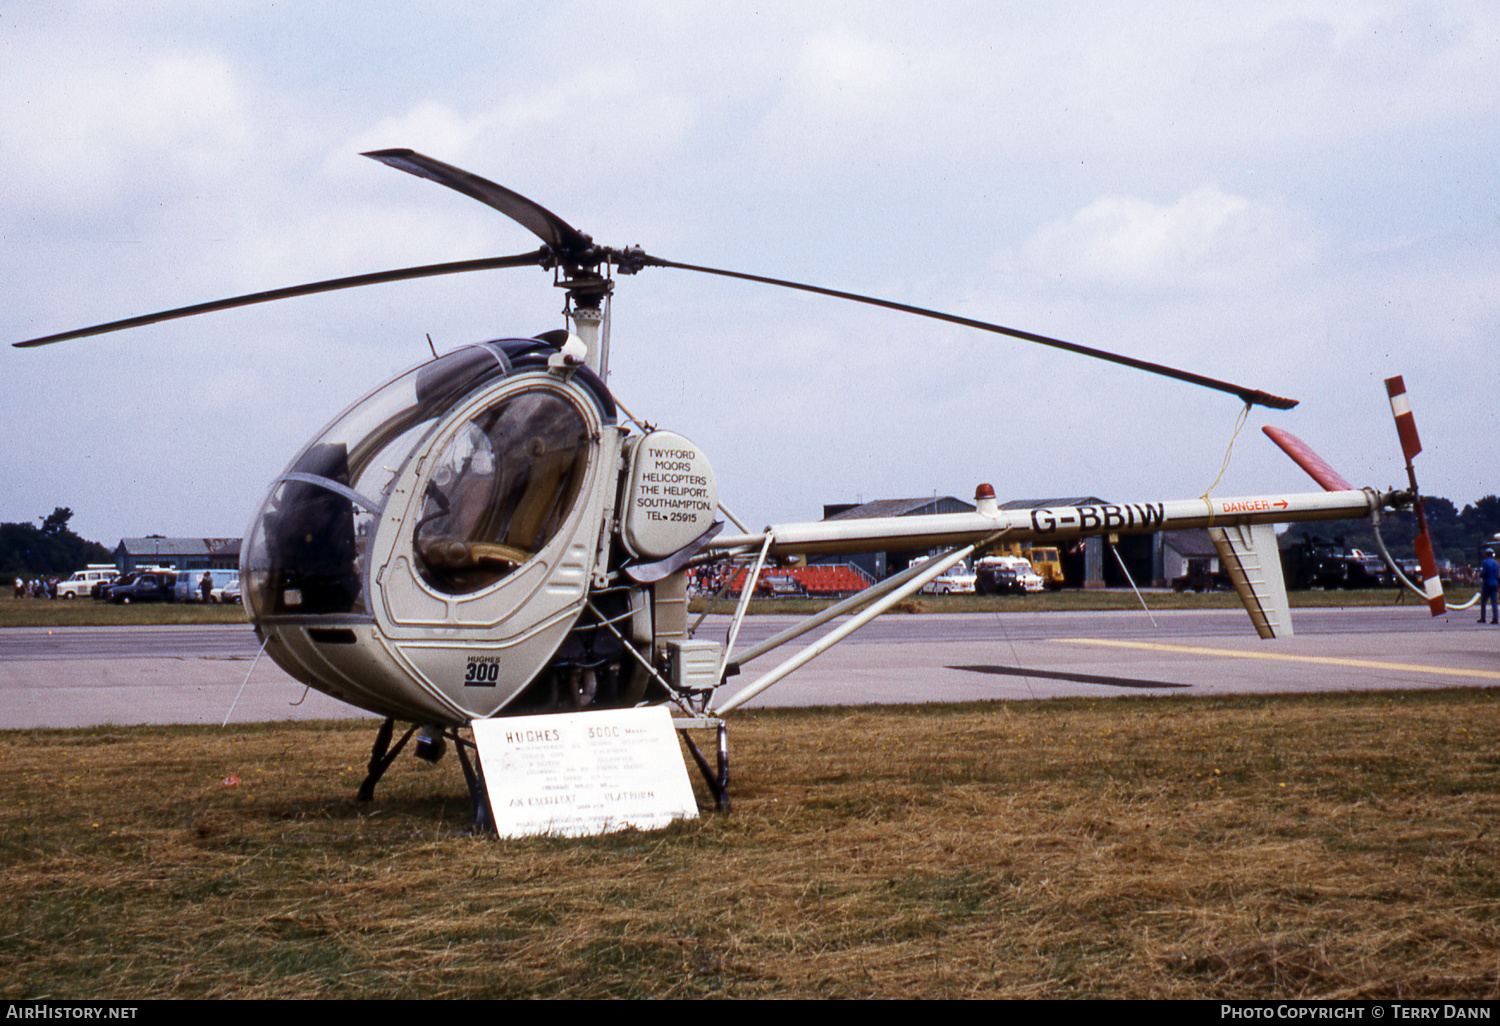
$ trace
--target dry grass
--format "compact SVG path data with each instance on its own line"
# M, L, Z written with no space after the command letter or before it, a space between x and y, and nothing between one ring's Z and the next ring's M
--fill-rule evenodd
M243 607L237 604L167 603L138 603L116 605L87 598L49 600L43 599L14 599L8 592L0 597L0 628L14 627L105 626L171 624L243 624L248 622Z
M749 713L732 727L735 811L651 834L501 842L464 836L467 810L457 766L399 762L370 807L352 802L372 731L341 722L240 728L124 728L0 733L0 993L5 997L1073 997L1496 997L1499 990L1500 696L1480 691L1441 692L1210 700L1141 699Z

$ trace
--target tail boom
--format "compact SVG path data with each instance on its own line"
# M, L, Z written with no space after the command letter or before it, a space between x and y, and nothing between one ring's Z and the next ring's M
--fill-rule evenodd
M1350 489L1333 492L1278 494L1238 498L1185 499L1156 502L1044 507L1030 509L782 524L766 528L773 536L769 555L778 556L851 554L863 552L946 547L972 543L998 531L1008 540L1066 540L1087 536L1369 517L1380 500L1372 491ZM719 535L709 546L715 551L759 549L765 535Z

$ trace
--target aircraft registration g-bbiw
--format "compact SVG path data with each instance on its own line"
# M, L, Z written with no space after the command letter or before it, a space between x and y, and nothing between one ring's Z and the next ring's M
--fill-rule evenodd
M1352 487L1289 434L1266 429L1325 489L1320 493L1146 501L1003 511L988 485L979 486L973 513L726 528L711 462L688 437L633 418L609 391L605 314L614 276L653 267L685 269L809 291L966 325L1227 392L1249 404L1288 409L1294 401L1191 373L980 321L814 286L667 261L640 250L603 248L544 208L487 180L409 150L384 150L366 155L456 190L510 216L542 240L539 250L510 256L402 269L320 282L157 313L16 343L24 348L293 296L435 275L524 266L549 268L567 292L569 329L466 346L422 364L375 389L343 412L289 461L253 517L240 554L243 603L267 654L297 680L383 718L361 795L368 798L382 773L416 731L419 754L440 755L445 737L455 741L480 816L487 803L458 731L483 718L669 703L679 711L678 729L717 728L720 760L716 772L688 741L722 808L727 806L727 737L721 718L957 563L998 543L1207 527L1258 632L1265 638L1291 633L1273 523L1377 516L1385 508L1420 506L1416 490L1384 493ZM894 549L943 551L749 649L733 648L756 580L769 561ZM749 565L749 577L724 643L697 638L687 610L687 575L696 567L733 561ZM838 628L720 702L717 690L745 664L845 613ZM1408 463L1420 448L1399 377L1388 382ZM1418 543L1424 580L1420 590L1439 614L1443 600L1424 523ZM390 743L397 720L413 725L394 747Z

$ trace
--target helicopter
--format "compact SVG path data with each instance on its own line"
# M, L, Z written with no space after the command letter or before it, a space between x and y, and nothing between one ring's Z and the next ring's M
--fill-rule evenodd
M435 761L453 740L483 830L486 802L482 771L459 732L482 719L666 704L721 810L730 807L726 715L956 565L1004 541L1061 542L1091 536L1207 527L1257 632L1266 639L1292 633L1273 524L1379 515L1384 508L1422 508L1411 461L1420 448L1400 378L1388 382L1412 487L1386 492L1352 487L1298 439L1271 426L1266 432L1324 488L1324 492L1002 510L990 485L977 486L974 512L745 527L724 509L709 456L687 436L631 415L608 388L608 302L617 280L653 267L691 271L795 289L963 325L1232 394L1250 407L1289 409L1296 401L1174 368L978 320L813 285L666 260L636 247L606 248L543 207L505 187L407 148L363 155L461 193L513 219L542 241L535 251L328 280L169 310L14 343L32 347L297 296L431 276L520 267L544 268L565 291L567 328L467 345L418 365L375 388L339 414L288 462L251 519L240 555L242 602L266 655L306 685L382 717L359 796L365 800L413 735L417 755ZM734 650L755 584L768 565L857 552L926 549L942 551L750 648ZM707 565L743 563L749 575L723 643L698 637L703 617L689 624L687 577ZM720 689L752 661L846 614L834 630L720 701ZM1423 582L1404 582L1441 614L1444 600L1424 521L1418 539ZM718 764L711 767L688 731L703 728L717 732ZM396 723L411 725L393 746Z

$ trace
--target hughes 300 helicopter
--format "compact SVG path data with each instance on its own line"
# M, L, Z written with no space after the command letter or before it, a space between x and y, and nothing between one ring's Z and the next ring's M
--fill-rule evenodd
M639 423L617 404L608 387L605 314L614 278L650 267L678 268L815 292L1003 334L1234 394L1247 404L1286 409L1296 402L1199 375L980 321L814 286L664 260L636 248L604 248L539 205L483 178L406 149L364 155L456 190L513 218L543 241L533 252L336 279L156 313L16 343L30 347L277 299L418 277L526 266L548 268L567 293L570 329L467 346L424 363L380 386L338 416L288 463L251 521L241 552L243 603L267 654L296 680L386 719L377 735L360 798L369 799L380 776L415 733L417 754L436 759L453 739L483 828L488 797L459 730L486 718L667 703L721 810L728 808L727 732L721 718L962 560L998 543L1207 527L1258 633L1268 638L1292 632L1273 524L1370 516L1392 507L1421 506L1413 473L1409 492L1353 488L1293 436L1265 429L1326 491L1319 493L1000 510L991 486L979 485L974 513L786 524L725 534L710 460L687 436ZM737 653L733 646L756 580L768 561L883 550L945 550L759 644ZM740 560L751 568L724 644L698 639L687 618L687 577L693 567ZM717 689L751 661L843 614L854 614L821 639L720 702ZM1413 586L1439 615L1444 601L1424 521L1417 541L1424 581ZM1420 448L1399 377L1387 382L1408 466ZM711 768L686 731L716 729L718 765ZM413 724L392 747L395 722Z

